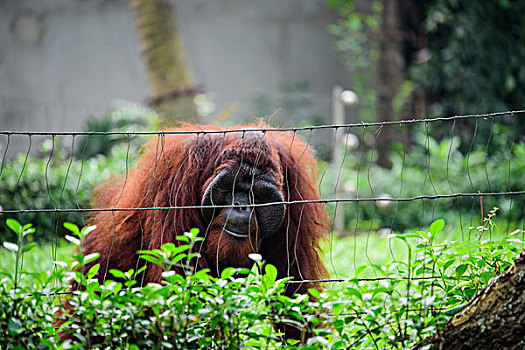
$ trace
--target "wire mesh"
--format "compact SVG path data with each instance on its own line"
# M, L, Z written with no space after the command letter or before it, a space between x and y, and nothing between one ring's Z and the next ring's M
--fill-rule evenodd
M235 203L236 191L247 175L237 166L227 189L231 193L231 203L221 203L220 208L248 209L252 216L256 210L281 206L301 208L294 215L284 214L281 226L286 236L286 252L285 271L289 274L302 249L299 228L304 221L315 220L320 228L325 217L307 218L304 213L305 206L319 204L327 211L329 231L322 244L324 259L330 278L308 278L308 273L299 269L297 278L286 283L295 291L303 284L322 284L324 288L336 288L343 283L398 283L400 291L408 295L411 283L428 283L433 288L435 281L446 279L431 266L426 273L414 277L406 266L405 273L394 277L380 267L386 263L401 262L411 265L405 248L392 238L393 233L424 231L437 219L445 219L449 228L443 237L435 237L436 241L452 239L470 240L492 208L499 207L500 231L489 230L486 238L505 237L517 230L524 231L525 197L524 177L525 141L519 130L525 111L507 112L384 122L313 126L293 128L248 127L232 130L214 128L173 130L154 132L46 132L0 131L1 158L0 173L0 214L2 219L13 217L23 223L33 223L38 231L37 238L51 242L49 266L57 259L61 239L67 231L61 225L66 221L85 226L101 213L110 213L112 231L107 259L118 252L122 218L138 217L136 223L144 233L150 226L158 237L142 235L137 249L149 249L171 240L170 225L190 211L217 210L218 205L204 203L200 200L190 204L184 203L185 187L200 184L195 189L201 199L212 178L198 179L194 167L217 169L214 176L229 163L223 158L201 159L210 153L208 148L225 149L232 136L242 140L235 150L239 163L251 163L249 186L245 189L247 202ZM288 140L287 147L274 142L285 153L296 152L296 158L280 158L277 167L284 179L282 197L279 201L266 200L259 202L255 199L260 191L254 184L272 165L267 162L269 153L276 151L265 147L264 137L271 134L282 135ZM340 152L341 157L318 157L315 170L318 174L316 187L320 194L318 200L303 196L302 177L290 174L308 157L316 154L312 142L321 138L330 139L325 155ZM95 186L105 183L118 187L107 207L91 201ZM84 156L95 136L113 150L109 156L98 155ZM185 143L184 161L173 167L172 139ZM139 204L127 207L127 194L137 181L142 182ZM26 143L26 152L12 158L7 155L13 141ZM151 137L149 162L136 164L144 154L142 146ZM389 154L378 154L377 145L386 141L391 145ZM379 157L387 157L392 167L384 168L377 165ZM202 233L205 238L215 228L210 220ZM215 255L215 269L220 267L220 240ZM3 239L9 240L8 229L3 226ZM359 311L350 311L341 315L360 316ZM406 308L407 312L422 312L420 308ZM229 213L220 236L225 234ZM98 191L103 193L110 187L102 187ZM259 132L264 138L251 137ZM392 139L384 140L385 135L393 135ZM103 271L105 279L110 264ZM298 195L292 201L292 191ZM251 250L259 248L251 243ZM361 266L373 267L365 271ZM441 310L438 304L432 310Z
M213 205L206 206L199 203L181 206L173 202L150 206L126 207L115 205L103 208L90 206L89 201L93 188L115 173L128 175L137 159L139 147L151 136L157 136L157 154L154 166L161 172L177 171L182 174L188 169L169 169L163 147L167 138L177 135L184 135L194 142L194 152L199 152L199 146L209 135L219 135L225 140L228 134L235 133L243 139L247 133L258 131L264 133L286 133L305 142L303 153L315 152L311 146L312 139L331 138L331 154L338 147L344 154L338 163L328 159L318 161L320 199L281 200L287 206L320 203L327 208L331 220L330 247L335 236L358 236L425 228L436 218L452 217L462 232L462 238L470 234L469 228L483 222L483 214L496 205L500 208L499 216L506 219L505 232L522 227L525 191L522 185L520 168L514 168L523 152L522 136L515 133L525 111L507 112L370 123L312 126L293 128L248 127L235 130L170 130L159 132L46 132L0 131L2 150L0 180L4 183L0 214L4 217L14 217L23 222L35 221L36 228L51 231L43 234L56 242L63 233L62 222L68 220L83 225L87 223L84 216L104 212L151 212L214 209ZM119 153L111 157L112 169L93 169L100 164L94 158L74 157L81 138L85 150L94 136L106 138L110 148L112 139L119 138ZM390 142L393 149L389 155L379 155L376 149L384 128L390 128L394 137ZM14 138L25 139L26 152L13 159L6 157ZM376 166L377 157L388 156L393 164L391 170ZM506 123L510 125L505 134L494 136L494 129ZM250 203L249 208L270 207L275 203ZM331 275L349 277L349 273L332 268ZM34 198L24 198L24 192L31 192L31 186L37 190ZM180 191L184 183L172 183L170 191ZM186 155L189 163L196 153ZM233 203L224 207L245 207ZM38 186L33 182L38 180L44 182ZM156 196L152 193L147 193L150 199ZM334 254L328 246L328 256ZM34 157L35 148L40 148ZM145 197L143 202L152 202Z

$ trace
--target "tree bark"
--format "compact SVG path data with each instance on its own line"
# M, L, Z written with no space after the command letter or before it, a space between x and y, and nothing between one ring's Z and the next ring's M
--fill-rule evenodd
M401 83L403 75L403 67L402 58L399 49L399 44L402 38L402 34L399 28L399 13L398 0L382 0L383 7L378 66L377 97L377 117L380 122L394 120L393 101ZM378 153L377 164L386 168L391 168L389 153L393 136L392 126L383 126L377 140L377 151Z
M525 349L525 250L523 250L513 266L499 276L473 298L462 311L455 315L447 324L442 331L418 344L414 349L452 349L456 350L471 349Z
M173 0L131 0L130 5L135 18L135 22L142 46L142 52L146 65L149 80L153 95L150 101L161 117L164 126L175 120L187 120L199 122L199 118L193 99L196 90L181 35L178 30L176 9Z

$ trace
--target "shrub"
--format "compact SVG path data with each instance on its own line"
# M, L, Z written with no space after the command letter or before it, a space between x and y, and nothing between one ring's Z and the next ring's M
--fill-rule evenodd
M126 101L119 101L114 109L101 118L92 118L87 120L83 130L86 132L120 132L123 134L95 135L80 136L74 155L78 159L87 159L99 155L111 156L113 147L120 144L125 144L132 143L132 149L137 149L144 143L145 139L133 137L124 133L131 131L152 131L159 129L159 120L158 116L154 111L139 104L133 103Z
M45 143L42 147L43 157L19 155L5 164L1 175L2 183L0 187L0 205L4 210L59 209L76 209L88 207L92 191L95 186L112 174L121 172L132 164L133 155L130 155L126 145L113 146L112 157L107 157L100 155L84 160L78 160L71 157L67 158L64 149L58 144L54 145L53 155L51 156L51 145ZM38 240L43 239L50 240L58 235L64 236L60 224L67 221L81 225L85 223L84 214L80 212L29 212L24 214L14 213L4 214L4 218L14 218L32 222L38 230L34 237ZM3 224L0 229L0 240L13 239L12 235Z
M13 219L8 219L6 225L12 230L16 237L16 243L4 242L3 246L15 256L13 270L8 272L1 272L0 291L0 348L11 349L51 349L55 348L57 338L54 325L55 308L50 300L50 295L58 292L62 289L56 286L58 281L63 277L62 273L38 272L29 273L22 270L23 256L35 247L35 242L28 242L28 238L36 231L30 224L23 226ZM29 277L32 279L32 283L21 283L22 280Z
M88 208L92 190L112 174L121 174L131 167L137 156L138 150L147 137L136 137L124 134L120 135L91 135L78 137L69 150L57 137L44 141L37 155L21 154L1 165L0 207L5 210L62 209ZM123 131L131 129L135 131L156 130L158 117L148 109L129 103L121 103L116 108L100 119L90 119L84 128L86 132L96 131L105 132ZM35 239L51 239L57 236L63 236L62 222L70 222L85 225L84 214L80 212L50 212L8 213L3 218L13 218L32 223L37 229ZM6 226L0 226L0 239L14 238ZM74 157L68 154L73 153Z
M15 257L16 265L2 280L0 287L0 347L17 349L84 348L138 349L143 348L203 348L226 349L247 346L251 348L326 349L409 348L421 339L435 332L481 288L512 263L524 243L519 237L524 233L518 230L508 238L498 241L484 240L490 230L497 230L493 210L480 226L473 229L475 241L434 243L444 226L444 220L435 221L427 231L391 235L392 239L401 240L406 245L406 257L387 266L368 265L358 268L355 278L321 292L311 290L314 300L303 294L290 298L282 296L287 280L277 280L275 268L260 261L260 256L253 256L255 263L252 269L225 269L219 278L212 277L207 270L193 271L190 262L198 255L190 250L198 238L195 230L178 238L178 245L168 243L156 250L140 252L143 258L164 268L162 283L141 287L135 278L141 271L109 271L115 280L107 280L102 286L95 278L100 265L95 265L85 275L78 272L78 266L97 259L97 255L85 256L77 254L71 262L57 262L56 272L35 276L23 270L20 262L34 245L26 240L34 232L30 225L22 226L11 219L7 225L16 233L17 241L3 244ZM56 312L63 306L56 293L67 290L71 280L83 287L65 296L73 308L61 316L64 322L59 329L55 329ZM302 341L284 340L272 326L275 321L292 324L304 330ZM92 228L80 229L74 225L66 224L72 235L67 239L78 244ZM366 282L358 279L366 269L372 269L379 280ZM188 272L185 277L174 273L169 267L182 263ZM34 283L21 284L16 281L34 277ZM71 338L63 342L58 338L60 331Z
M78 342L88 345L95 340L101 343L100 347L116 349L125 348L213 348L222 349L239 348L246 344L253 348L280 347L287 343L273 330L272 323L283 322L296 325L307 330L309 320L302 311L308 304L307 296L302 295L294 299L284 297L285 280L276 280L277 270L271 265L263 265L258 255L252 257L257 261L251 270L230 268L223 270L220 278L211 277L208 270L194 271L190 262L199 255L191 250L197 240L198 229L177 238L180 245L166 243L159 249L141 252L141 258L164 267L162 283L140 287L137 277L145 267L137 271L132 270L125 272L114 270L109 271L115 280L107 280L102 286L93 277L98 273L99 264L95 265L85 275L79 272L74 273L73 279L83 287L81 291L76 292L68 299L73 311L66 314L64 331L72 336L71 346ZM175 265L182 265L187 272L186 276L175 274L170 268ZM84 264L97 256L82 259Z
M514 144L511 152L506 147L496 148L487 155L485 147L477 147L466 154L460 153L460 141L459 137L445 138L439 142L421 132L415 134L415 142L409 150L399 143L394 144L391 158L393 166L390 170L378 166L374 163L376 154L365 147L359 152L347 152L342 171L331 166L321 170L326 172L321 187L323 197L332 198L336 181L340 182L347 191L344 198L384 198L388 201L369 202L365 201L338 204L338 212L344 212L347 230L367 231L388 228L398 232L426 226L437 218L444 217L467 233L466 227L475 225L474 219L483 211L498 205L501 214L512 226L519 227L523 219L523 210L525 203L525 196L471 197L428 199L399 202L387 200L393 198L409 198L424 195L428 196L459 193L480 193L519 191L523 189L522 175L525 170L525 143ZM333 215L335 204L330 204L329 209Z

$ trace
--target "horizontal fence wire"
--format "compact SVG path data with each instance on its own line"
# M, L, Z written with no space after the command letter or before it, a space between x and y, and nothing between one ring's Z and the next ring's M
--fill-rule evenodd
M377 122L365 122L342 124L332 124L312 126L274 128L270 127L260 128L255 127L243 128L233 130L183 131L128 131L124 132L120 131L93 131L71 132L55 132L33 131L4 131L0 130L0 135L16 135L39 136L75 136L118 135L161 135L184 134L216 134L239 133L250 131L259 131L263 132L280 131L290 131L294 132L301 131L308 131L330 129L338 129L396 125L399 126L424 123L446 122L462 120L492 118L506 116L519 116L525 114L525 110L514 110L516 111L499 112L480 114L461 115L446 117L425 118L417 119L407 119L391 121Z
M277 204L282 204L291 205L295 204L332 203L365 202L376 202L380 201L395 202L401 202L414 201L424 199L434 200L439 199L470 197L477 197L508 196L525 195L525 191L496 192L486 193L460 193L437 195L424 195L405 198L386 198L382 197L370 198L355 198L333 199L307 200L273 202L267 203L239 205L221 205L221 208L256 208L273 206ZM131 211L171 210L186 209L213 209L217 206L197 205L191 206L160 206L150 207L128 208L79 208L60 209L56 208L50 209L26 209L0 210L0 213L12 214L25 213L65 213L70 212L74 213L79 212L108 212Z

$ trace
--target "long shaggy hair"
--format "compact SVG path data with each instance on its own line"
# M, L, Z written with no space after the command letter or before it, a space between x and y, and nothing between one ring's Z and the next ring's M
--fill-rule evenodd
M202 254L194 263L198 269L207 268L217 276L224 267L250 267L253 263L247 255L253 252L260 253L265 261L277 267L279 279L292 275L296 281L323 279L327 273L320 256L319 241L328 231L327 218L323 203L287 203L296 201L319 200L316 164L310 147L293 132L254 130L268 128L264 123L227 129L211 126L186 124L167 131L176 133L161 134L149 141L142 149L138 163L127 173L109 180L97 188L92 203L93 208L132 209L128 210L103 211L92 217L91 222L98 227L86 237L84 244L86 253L99 252L101 257L96 261L101 264L98 277L101 281L105 279L109 269L116 268L122 270L136 269L147 262L138 259L137 250L158 248L168 242L178 243L175 237L193 228L198 228L204 240L194 247ZM273 177L277 189L284 202L284 216L277 230L266 238L259 234L250 235L249 239L239 240L223 232L224 223L217 219L207 220L199 207L211 182L225 169L238 169L244 163ZM141 277L143 283L160 281L162 269L150 263ZM306 292L308 288L317 288L313 283L302 283L296 288L288 288L286 294ZM256 225L267 225L273 218L262 214Z

